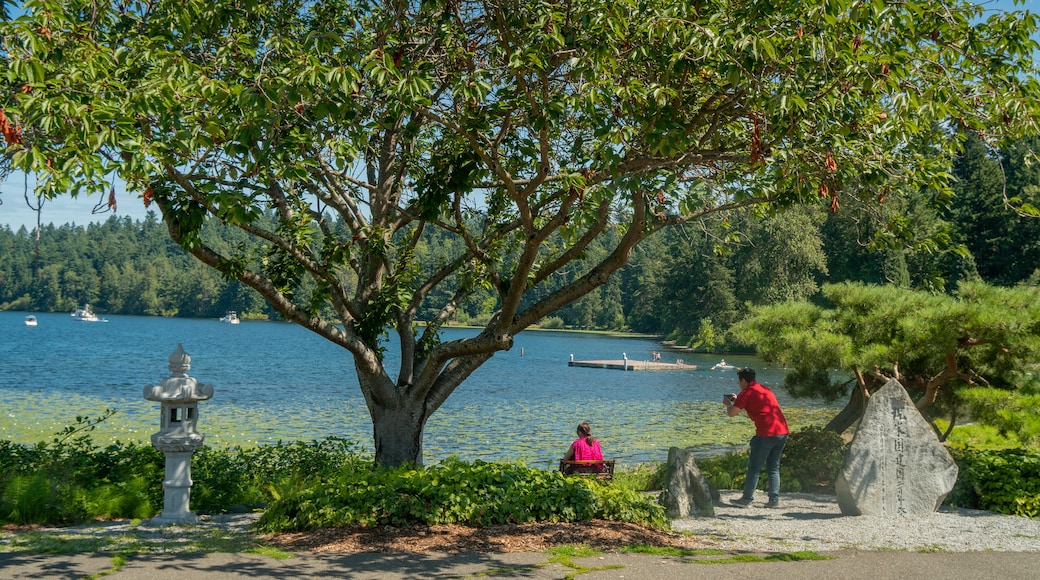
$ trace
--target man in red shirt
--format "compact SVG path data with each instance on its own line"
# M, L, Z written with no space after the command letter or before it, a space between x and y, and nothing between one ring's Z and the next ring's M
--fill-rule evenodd
M737 416L743 409L756 425L756 435L750 440L750 452L745 483L742 498L730 501L735 505L745 508L752 503L753 497L763 465L767 467L768 481L768 502L764 507L771 508L779 508L780 468L781 454L787 440L789 431L786 420L773 392L756 381L755 371L749 367L738 370L738 380L741 390L737 395L726 395L723 401L729 416Z

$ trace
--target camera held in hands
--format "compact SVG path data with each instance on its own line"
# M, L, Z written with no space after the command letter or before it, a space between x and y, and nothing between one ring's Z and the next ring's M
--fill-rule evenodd
M727 402L731 404L734 403L737 396L736 394L728 394L724 396L724 402Z

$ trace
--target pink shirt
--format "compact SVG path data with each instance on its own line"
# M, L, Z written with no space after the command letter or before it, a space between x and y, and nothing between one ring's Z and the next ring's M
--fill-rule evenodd
M600 447L599 441L594 438L591 445L587 442L586 438L576 439L572 444L574 451L574 460L603 460L603 456Z

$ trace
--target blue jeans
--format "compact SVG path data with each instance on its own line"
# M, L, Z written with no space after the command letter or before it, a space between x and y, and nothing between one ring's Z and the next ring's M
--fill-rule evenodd
M764 437L754 436L750 441L750 452L745 483L742 497L746 500L752 500L763 465L767 467L768 481L768 496L770 501L778 500L780 484L780 460L782 451L787 441L788 435L783 435L772 437Z

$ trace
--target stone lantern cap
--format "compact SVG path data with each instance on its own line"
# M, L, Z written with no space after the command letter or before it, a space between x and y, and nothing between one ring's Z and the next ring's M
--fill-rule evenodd
M201 384L195 379L185 374L190 368L190 355L184 351L180 342L175 350L169 357L169 368L172 374L157 385L149 385L144 388L143 396L146 400L169 403L182 403L202 401L209 399L213 396L214 390L211 385Z

